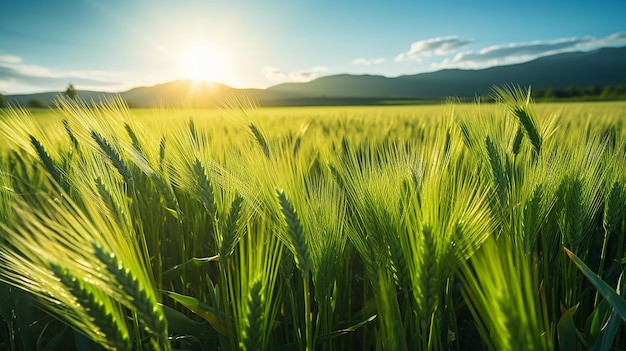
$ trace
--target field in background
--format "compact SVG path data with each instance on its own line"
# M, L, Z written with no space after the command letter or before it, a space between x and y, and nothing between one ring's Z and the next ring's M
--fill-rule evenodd
M0 350L176 349L389 350L506 350L597 349L626 349L626 304L621 281L625 265L626 141L626 102L531 104L521 90L502 90L498 104L448 104L424 106L268 108L255 109L244 101L235 101L220 110L128 109L114 100L98 108L86 109L64 100L58 110L0 111Z
M307 107L269 107L248 109L246 113L265 118L284 117L288 119L299 119L348 117L367 117L376 116L393 119L397 117L435 118L449 118L450 107L460 112L469 113L480 109L490 113L503 112L495 103L483 103L479 109L476 104L435 103L434 104L413 106L329 106ZM543 118L556 114L566 114L570 116L602 116L621 117L626 109L626 101L607 101L605 102L547 102L534 104L534 108L538 115ZM226 103L223 109L166 108L142 109L131 109L132 116L147 125L163 120L178 123L181 119L186 122L189 118L197 119L199 124L206 118L227 118L233 112ZM56 123L64 116L55 109L38 109L26 109L38 121L42 123Z

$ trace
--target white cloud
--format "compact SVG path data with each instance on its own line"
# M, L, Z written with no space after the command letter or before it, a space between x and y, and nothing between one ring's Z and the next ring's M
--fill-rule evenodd
M439 56L449 54L473 42L473 40L463 40L456 36L448 36L444 37L438 37L419 41L412 43L409 51L397 55L395 59L396 62L407 61L416 61L420 62L422 57L429 57L435 55Z
M47 68L42 66L34 65L23 65L9 65L15 72L21 75L30 77L49 78L59 78L63 76L60 72L52 72Z
M272 81L281 81L285 80L286 77L284 73L278 68L271 66L263 66L261 70L263 74L264 74L266 78Z
M2 55L0 58L0 86L5 92L9 88L22 91L26 91L31 90L35 91L64 89L70 82L79 89L85 89L88 87L98 87L102 89L111 91L125 85L123 82L127 79L125 74L118 72L95 70L74 70L70 71L54 70L44 66L27 64L23 62L22 58L14 55ZM9 93L15 93L10 90Z
M22 62L22 58L18 56L12 55L0 55L0 62L6 63L15 64Z
M626 33L615 33L603 38L596 38L591 36L564 38L548 41L536 41L525 43L512 43L487 47L476 52L472 51L467 51L456 54L453 58L447 58L440 62L431 65L432 68L480 68L498 65L517 63L540 57L569 51L589 49L606 46L626 44Z
M618 32L610 35L604 38L600 39L598 39L598 45L603 46L622 45L626 44L626 32Z
M307 69L286 73L282 72L279 68L271 66L264 66L261 70L264 75L268 79L272 81L282 81L303 82L307 82L319 77L323 73L328 71L328 68L324 66L317 66Z
M94 80L105 82L116 82L120 81L124 79L126 75L121 72L108 71L96 70L74 70L72 71L64 72L65 76L74 78Z
M308 69L289 73L290 80L297 82L307 82L312 80L320 76L320 74L328 71L328 68L324 66L318 66Z
M385 63L385 58L378 58L368 59L362 58L358 58L354 60L353 59L352 64L359 65L375 65L382 64L384 61Z

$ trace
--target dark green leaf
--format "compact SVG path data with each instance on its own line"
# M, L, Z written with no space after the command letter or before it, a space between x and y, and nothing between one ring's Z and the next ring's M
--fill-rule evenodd
M168 329L170 333L173 333L185 335L192 335L197 337L210 336L218 337L215 331L209 324L196 321L191 319L182 313L167 306L161 305L166 318L168 322Z
M217 309L202 302L196 298L189 296L183 295L173 292L165 291L164 293L177 302L181 304L199 316L208 321L217 332L225 336L230 336L228 328L225 314Z
M590 281L598 291L613 308L624 321L626 321L626 300L622 297L618 295L616 291L612 288L590 269L585 264L585 263L572 252L565 247L565 250L569 257Z
M170 268L162 273L162 277L165 282L173 278L178 273L188 266L195 267L199 267L207 263L211 262L215 262L219 260L219 256L216 256L200 258L193 258L183 263L174 266Z
M621 323L618 313L614 309L606 322L603 326L600 333L597 338L590 351L609 351L614 341ZM625 291L621 283L623 276L623 272L618 281L617 290L621 290L623 296Z
M574 315L580 304L575 305L564 312L557 325L557 329L559 345L560 350L577 350L577 331L574 322Z
M55 336L47 343L45 347L40 350L43 351L52 351L59 350L61 349L61 345L67 333L71 329L67 327L65 327L62 331Z

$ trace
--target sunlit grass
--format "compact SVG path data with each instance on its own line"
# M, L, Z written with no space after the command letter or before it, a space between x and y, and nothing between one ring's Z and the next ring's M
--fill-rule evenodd
M369 350L521 349L585 348L626 349L624 325L612 312L613 301L605 302L606 284L615 289L624 268L625 245L626 103L534 104L526 100L526 91L508 88L498 92L500 103L415 106L256 108L248 100L234 100L221 109L127 109L120 100L87 109L65 100L52 110L2 110L0 120L0 292L6 296L0 303L2 349L32 349L36 344L53 349L91 349L95 342L106 349L218 349ZM590 282L580 270L582 261L594 274ZM564 246L580 260L572 262Z

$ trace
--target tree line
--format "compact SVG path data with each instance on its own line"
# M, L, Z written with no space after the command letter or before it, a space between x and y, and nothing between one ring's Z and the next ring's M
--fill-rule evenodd
M557 88L551 87L540 89L533 89L533 95L535 99L540 101L542 100L546 101L563 99L582 100L622 100L626 99L626 84L618 84L620 85L604 86L605 87L596 86L582 87L572 86L564 88Z
M572 86L564 88L557 88L553 87L543 88L536 88L532 89L532 93L535 100L540 101L571 100L585 101L616 100L626 100L626 84L620 84L608 86L592 86L584 87ZM48 107L47 103L37 98L33 98L27 101L27 107L36 108L44 108ZM64 93L65 96L71 99L77 99L78 93L72 84L69 84ZM8 107L10 102L0 93L0 108ZM489 96L485 96L483 101L490 101Z
M27 101L27 106L33 108L44 108L48 107L46 102L38 98L32 98ZM74 100L78 97L78 93L73 84L69 84L64 93L67 98ZM0 93L0 108L4 108L9 106L9 103L5 97Z

